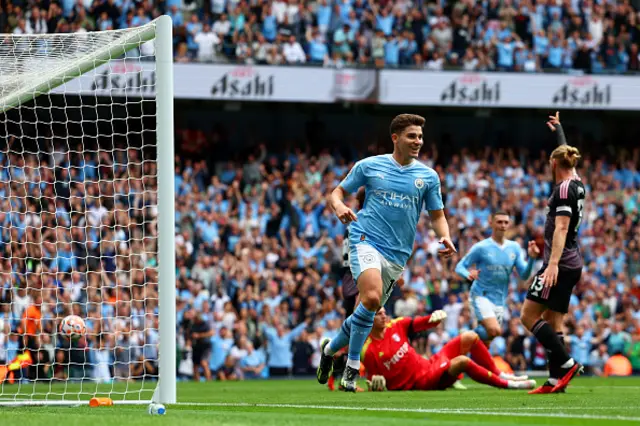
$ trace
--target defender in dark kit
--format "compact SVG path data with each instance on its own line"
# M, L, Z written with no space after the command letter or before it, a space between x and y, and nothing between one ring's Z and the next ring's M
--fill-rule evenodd
M537 274L527 294L528 299L544 305L556 312L567 314L571 294L575 285L579 282L583 265L583 260L578 245L577 238L578 230L582 220L586 192L584 186L577 176L556 185L548 203L544 232L544 260L543 267ZM556 226L556 220L557 216L569 217L569 222L564 245L558 264L557 284L553 286L545 286L542 277L550 260Z
M545 348L548 356L550 376L546 384L528 393L533 394L560 393L564 392L571 379L583 371L583 366L570 357L565 347L562 332L563 316L567 313L572 290L580 281L583 261L577 242L577 235L582 219L586 191L577 174L575 168L580 158L578 148L567 145L557 112L547 124L552 130L557 132L559 145L550 155L550 163L555 187L549 200L544 232L544 264L535 277L528 291L521 315L522 324L528 328Z

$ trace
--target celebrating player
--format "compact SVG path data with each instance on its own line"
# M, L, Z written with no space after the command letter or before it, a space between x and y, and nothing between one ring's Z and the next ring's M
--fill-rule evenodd
M348 344L348 361L340 383L346 391L355 392L357 378L359 374L361 349L371 329L376 311L386 302L412 251L415 239L417 225L423 206L429 211L432 225L444 248L439 251L442 256L451 257L456 250L450 238L447 220L444 213L439 176L435 171L416 160L423 144L424 117L404 113L393 119L390 126L390 132L394 147L393 154L375 156L359 161L330 196L330 204L338 218L344 223L350 223L349 235L350 247L350 268L358 289L360 301L353 314L345 320L337 336L330 341L323 341L320 362L317 373L318 381L322 384L326 383L333 367L333 355ZM366 187L364 207L357 215L342 202L346 194L352 193L362 186Z
M453 385L457 380L459 374L466 373L476 382L504 389L531 389L536 385L534 380L521 380L509 374L501 372L496 366L488 350L477 334L472 331L465 332L450 341L437 353L428 359L421 357L412 346L409 339L414 334L437 326L446 316L445 311L436 311L427 316L415 318L402 318L391 321L383 308L376 314L372 331L363 348L363 361L371 390L384 390L385 386L388 390L443 390ZM465 355L471 354L471 359Z
M582 219L585 196L585 188L577 175L575 168L580 157L578 149L565 143L558 112L547 124L552 128L558 130L559 147L554 150L549 158L555 187L548 203L548 209L544 231L544 263L531 284L521 314L522 323L531 331L547 351L549 362L550 377L545 384L530 393L556 393L564 391L571 379L583 371L583 366L570 357L563 343L561 332L563 317L567 312L573 287L580 281L583 261L577 242L577 234Z
M514 267L515 267L522 280L528 279L532 271L534 260L540 253L535 243L531 240L528 245L529 259L526 263L521 254L520 244L504 238L510 224L510 218L506 212L498 211L491 216L490 222L492 233L490 237L475 244L456 266L455 272L462 277L473 282L470 292L470 296L474 314L478 324L475 331L488 346L493 339L502 333L503 316L508 294L509 279ZM473 264L476 269L470 269Z

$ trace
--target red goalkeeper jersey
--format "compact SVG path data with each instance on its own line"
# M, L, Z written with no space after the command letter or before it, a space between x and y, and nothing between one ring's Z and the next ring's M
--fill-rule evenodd
M430 363L419 355L411 345L409 335L415 332L419 332L436 327L438 323L433 324L429 323L430 316L414 318L400 318L393 320L388 324L383 338L378 340L370 336L364 344L360 361L364 364L368 378L374 375L384 375L388 390L408 390L412 389L415 381L421 371L430 368Z

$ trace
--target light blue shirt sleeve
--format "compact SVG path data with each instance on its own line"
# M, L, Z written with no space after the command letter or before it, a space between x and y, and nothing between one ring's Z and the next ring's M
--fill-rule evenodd
M365 165L362 161L358 161L353 167L342 182L341 181L340 186L348 193L353 193L366 183L366 178L364 173Z
M425 206L426 210L431 211L435 211L444 209L444 205L442 200L441 187L439 176L434 172L433 178L429 185L428 191L425 197Z
M291 330L287 336L287 337L290 342L294 340L304 331L307 326L306 322L303 322L296 327L292 330Z
M458 263L455 268L455 272L462 277L469 280L469 276L470 272L468 268L476 263L477 265L479 249L476 243L470 250Z
M522 280L526 280L529 278L533 268L534 262L534 258L529 258L528 261L525 261L522 255L521 249L517 243L514 243L514 249L516 252L515 267L519 275Z
M273 327L269 326L265 326L263 330L263 332L268 341L271 341L277 337L277 333L275 329Z

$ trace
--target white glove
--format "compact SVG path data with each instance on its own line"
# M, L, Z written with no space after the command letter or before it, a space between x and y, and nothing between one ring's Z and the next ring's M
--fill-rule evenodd
M383 376L379 375L375 375L373 376L372 376L371 380L367 380L367 384L369 391L382 391L386 390L386 380Z
M447 315L445 311L441 310L435 310L431 315L429 321L429 323L437 323L442 321L447 318Z

